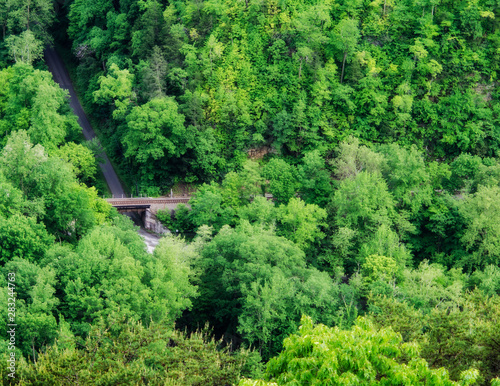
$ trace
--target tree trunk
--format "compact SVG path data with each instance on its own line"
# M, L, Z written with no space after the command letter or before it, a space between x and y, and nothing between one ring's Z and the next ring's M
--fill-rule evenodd
M347 53L347 51L345 51L344 54L342 66L341 81L340 80L341 85L343 83L344 73L346 59Z

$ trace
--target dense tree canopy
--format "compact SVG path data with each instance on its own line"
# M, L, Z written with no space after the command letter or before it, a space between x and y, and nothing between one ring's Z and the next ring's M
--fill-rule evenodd
M20 384L180 384L185 385L258 384L500 384L499 318L500 274L500 87L500 3L490 0L377 0L373 1L345 0L206 0L98 0L92 1L0 0L0 290L0 300L10 305L8 273L16 274L17 377L9 381ZM104 149L129 193L151 196L190 191L190 202L155 214L175 234L163 237L153 253L148 253L133 224L102 199L107 193L98 165ZM65 91L56 84L43 61L43 48L53 43L64 58L79 97L100 140L85 142ZM0 336L0 376L8 383L8 336Z

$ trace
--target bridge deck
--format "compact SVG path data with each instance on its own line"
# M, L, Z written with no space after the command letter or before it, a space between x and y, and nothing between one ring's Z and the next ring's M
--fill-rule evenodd
M170 198L166 197L154 198L142 197L144 198L115 198L107 199L105 200L113 206L126 206L149 205L160 205L171 204L188 203L190 197L186 197Z

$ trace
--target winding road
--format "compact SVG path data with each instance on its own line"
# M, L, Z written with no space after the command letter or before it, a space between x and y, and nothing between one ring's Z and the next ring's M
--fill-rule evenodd
M47 48L45 51L45 60L54 79L60 86L60 87L69 91L70 98L69 102L72 109L78 118L78 121L83 130L83 134L86 140L89 140L96 137L95 133L79 101L70 79L69 75L59 54L52 48ZM125 195L124 190L114 169L105 153L103 156L105 162L100 165L101 169L113 197L122 197Z

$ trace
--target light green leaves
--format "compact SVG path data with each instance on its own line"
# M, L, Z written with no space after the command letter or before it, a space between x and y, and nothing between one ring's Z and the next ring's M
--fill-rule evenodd
M34 61L43 57L44 43L36 38L34 34L30 30L26 30L18 36L12 35L6 38L5 42L9 50L9 53L12 59L17 63L19 62L31 65Z
M125 156L132 159L139 164L145 164L161 160L164 162L168 159L181 156L186 151L184 120L184 116L178 112L178 107L176 102L171 98L162 98L158 99L154 99L144 105L135 107L127 117L127 122L129 129L123 140L126 151Z
M500 204L498 198L500 194L500 188L496 186L489 187L479 186L478 190L475 194L468 197L460 204L460 212L465 220L466 229L461 239L467 250L471 252L473 258L466 262L467 266L471 267L481 267L490 264L498 265L500 260Z
M281 204L277 210L277 218L280 225L278 233L284 236L295 243L304 250L315 241L324 237L321 227L326 225L324 222L327 214L325 210L314 204L306 204L301 199L293 197L286 206Z
M127 69L121 70L119 68L114 62L110 67L108 75L99 77L99 90L97 90L93 93L94 101L99 104L105 104L110 102L114 102L115 108L112 115L116 118L123 118L133 97L132 85L134 77Z
M419 357L418 347L412 343L401 343L401 336L390 329L377 330L369 320L360 317L350 331L337 328L329 328L323 325L313 325L311 318L303 317L299 331L285 340L283 353L269 362L267 370L267 377L281 385L307 384L312 385L356 385L360 384L371 385L411 385L422 384L459 385L450 380L447 372L444 368L430 369L428 363ZM473 384L478 376L477 370L472 369L463 374L463 384Z

